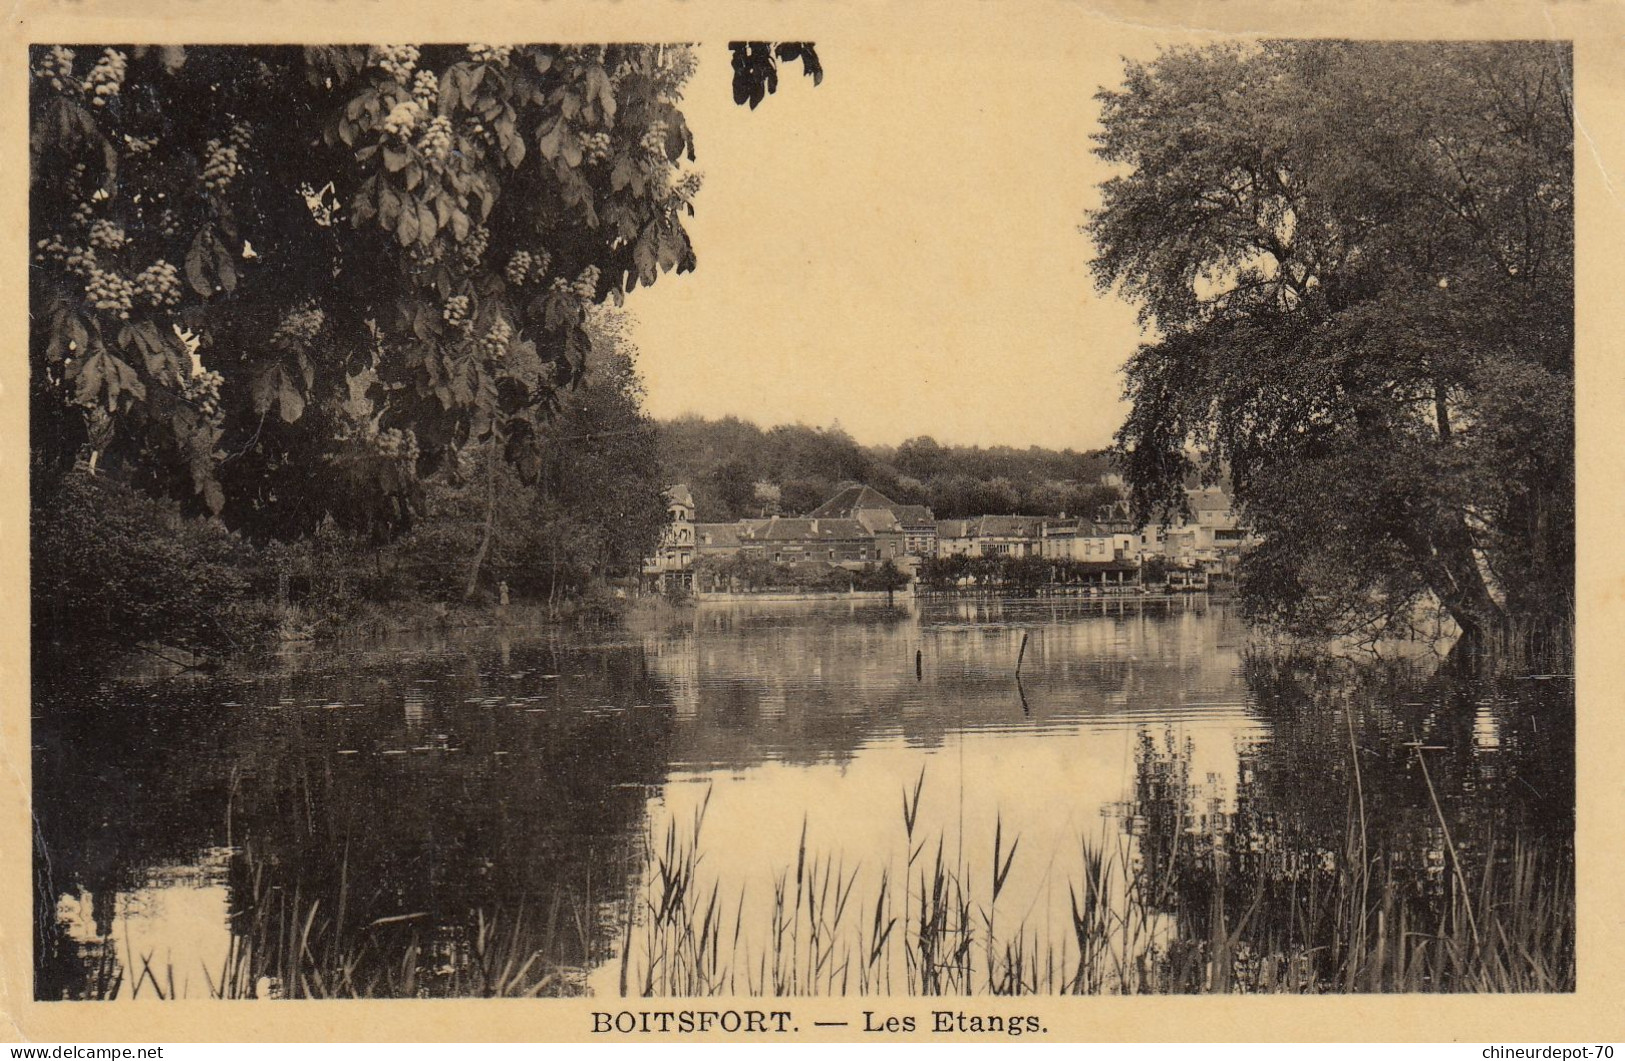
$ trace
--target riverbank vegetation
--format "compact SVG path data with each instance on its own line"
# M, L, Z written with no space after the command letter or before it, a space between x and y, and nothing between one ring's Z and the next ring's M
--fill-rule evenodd
M1337 846L1292 852L1259 850L1259 837L1235 836L1189 802L1156 808L1164 834L1083 839L1065 881L1071 920L1060 927L1000 899L1020 849L1020 837L996 832L991 849L961 862L947 836L915 833L918 794L904 789L899 851L877 872L801 846L794 862L775 873L769 910L753 921L744 914L751 897L701 873L701 820L672 829L648 854L641 903L626 925L620 958L621 993L641 996L751 995L915 995L1564 992L1574 990L1573 862L1561 851L1511 838L1494 840L1467 864L1438 818L1440 881L1417 880L1401 862L1370 850L1357 812ZM1149 785L1185 784L1172 757L1161 760Z
M470 446L441 475L422 483L411 523L392 536L368 533L327 515L307 534L288 540L230 529L218 518L187 514L180 505L129 485L115 472L72 472L33 491L34 639L42 647L114 649L149 643L212 656L286 640L407 626L609 615L620 606L610 586L631 578L665 525L660 472L651 423L644 417L632 349L620 335L618 318L606 317L580 386L562 395L547 442L538 446L536 477L528 482L489 445ZM500 588L506 583L514 607L501 611Z

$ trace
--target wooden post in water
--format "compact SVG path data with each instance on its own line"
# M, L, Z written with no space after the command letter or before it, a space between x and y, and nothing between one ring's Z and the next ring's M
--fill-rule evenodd
M1030 632L1024 631L1022 640L1018 654L1018 660L1016 668L1016 675L1019 681L1020 672Z

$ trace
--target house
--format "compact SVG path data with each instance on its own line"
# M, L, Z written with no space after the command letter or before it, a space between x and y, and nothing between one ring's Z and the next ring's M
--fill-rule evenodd
M870 487L855 483L843 483L835 494L807 515L811 518L857 519L874 531L900 529L904 536L904 551L906 555L920 557L936 556L937 525L931 509L926 506L898 504Z
M709 557L727 558L738 553L741 545L741 529L744 524L763 522L757 520L732 523L696 523L694 529L697 560Z
M976 521L964 519L937 520L936 527L936 547L938 557L980 555L973 552L974 541L971 529Z
M645 581L654 584L662 593L692 585L692 568L696 555L695 523L695 506L692 494L687 485L679 484L667 489L664 494L667 504L668 522L654 556L646 558L642 570Z
M1016 557L1041 556L1044 517L1026 516L982 516L961 520L937 521L937 552L939 556L965 555L975 557Z
M1157 523L1141 524L1134 520L1128 501L1117 501L1097 511L1096 523L1113 536L1121 555L1142 561L1155 557L1193 568L1199 567L1214 575L1222 576L1234 569L1242 549L1252 541L1241 525L1230 495L1224 487L1218 485L1187 489L1186 496L1190 517L1164 526Z
M875 529L856 519L804 518L773 517L767 520L741 521L738 553L776 564L820 562L852 567L891 560L895 562L904 556L904 537L900 527Z
M1095 563L1109 563L1123 560L1129 556L1128 535L1113 535L1090 521L1078 519L1054 519L1044 521L1041 534L1040 555L1047 559Z

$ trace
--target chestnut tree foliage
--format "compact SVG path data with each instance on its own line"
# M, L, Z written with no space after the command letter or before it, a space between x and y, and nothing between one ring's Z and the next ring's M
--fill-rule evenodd
M1122 87L1105 92L1097 154L1120 167L1087 227L1097 244L1096 280L1137 303L1150 335L1125 370L1131 412L1117 437L1118 452L1142 518L1179 508L1187 475L1228 476L1247 519L1264 540L1244 564L1243 589L1252 612L1314 633L1389 632L1432 598L1470 635L1563 620L1572 615L1574 536L1573 455L1573 196L1570 52L1554 43L1404 44L1322 41L1174 50L1149 63L1129 63Z
M470 445L494 445L526 477L540 474L548 419L587 361L589 308L696 263L683 223L698 187L693 140L678 105L694 56L682 46L406 46L38 47L31 53L31 405L36 488L80 461L110 467L153 492L173 494L257 536L295 536L327 515L382 536L409 522L421 480Z

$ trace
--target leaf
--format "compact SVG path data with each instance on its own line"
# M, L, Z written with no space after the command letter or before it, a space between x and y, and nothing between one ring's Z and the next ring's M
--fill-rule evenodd
M556 161L558 157L563 124L555 117L551 121L543 123L537 130L538 140L537 147L542 156L550 161Z
M437 96L437 111L440 116L450 116L454 111L461 97L461 86L463 82L463 69L461 63L450 66L441 76Z
M588 69L588 92L596 97L605 116L606 124L613 124L617 106L611 80L600 65L594 65Z
M645 286L653 285L658 275L658 257L654 230L652 225L641 234L633 249L633 259L637 267L638 277Z
M378 193L378 217L382 228L393 231L401 214L401 198L391 185L386 182L380 182Z
M419 231L418 240L421 246L427 248L434 240L438 226L435 212L426 204L419 202L417 208Z
M478 368L474 358L466 357L455 363L449 382L455 403L459 405L468 405L473 401L478 377Z
M402 247L410 246L418 237L419 229L419 223L417 211L417 204L412 199L406 199L401 205L396 233L399 242Z
M235 290L237 283L237 272L235 264L230 254L224 252L223 246L217 257L218 274L221 286L229 293Z
M282 420L286 423L296 422L302 414L305 406L305 398L281 364L271 364L254 381L251 388L251 397L256 414L263 416L275 405Z
M661 271L668 271L676 265L679 259L679 251L670 226L661 226L658 238L658 261Z
M573 376L578 375L584 368L591 353L592 343L589 334L582 328L573 328L567 333L564 353L567 364Z
M474 437L483 438L489 435L495 418L500 412L498 389L495 379L480 370L476 367L473 372L475 379L472 398L474 410L471 422L471 432Z
M104 351L99 351L77 363L75 399L81 405L90 406L96 404L108 373L107 364L109 357Z
M184 268L188 281L196 293L205 299L214 293L214 287L207 274L214 269L212 260L206 259L205 255L213 256L210 244L206 237L210 236L209 228L205 227L198 232L186 257Z
M51 327L46 356L53 363L85 353L88 336L86 329L78 314L72 310L66 300L58 300L51 314Z
M143 322L134 329L133 337L142 354L148 374L156 378L161 376L166 368L173 367L172 350L162 339L153 322Z
M265 416L276 398L280 380L281 369L279 365L270 365L254 379L250 389L251 402L256 415Z
M398 172L407 165L410 158L408 150L402 147L384 146L383 151L385 166L389 172Z

